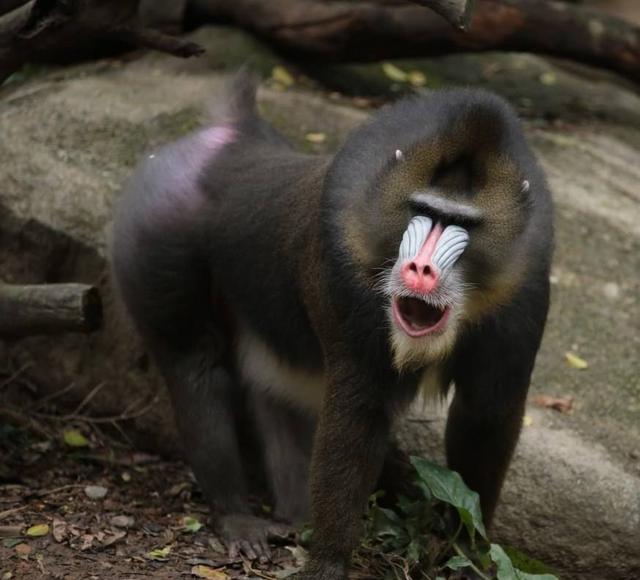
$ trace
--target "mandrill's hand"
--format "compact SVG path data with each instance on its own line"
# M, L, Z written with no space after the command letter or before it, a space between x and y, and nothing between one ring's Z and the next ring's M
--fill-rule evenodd
M229 556L234 559L242 555L251 560L267 561L271 556L268 540L281 540L293 535L293 529L289 526L251 515L241 514L233 514L220 517L216 527L229 551Z
M334 562L319 561L312 559L302 571L294 576L293 575L293 580L347 580L346 567L342 564Z

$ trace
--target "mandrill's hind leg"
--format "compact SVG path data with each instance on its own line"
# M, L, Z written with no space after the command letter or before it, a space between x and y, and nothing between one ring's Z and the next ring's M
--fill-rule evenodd
M251 559L265 559L269 557L268 539L281 536L284 532L281 527L265 519L252 515L250 507L241 450L236 429L239 403L240 388L225 368L211 360L212 345L202 344L178 351L162 349L156 357L169 386L178 428L182 438L187 456L200 486L211 507L216 529L228 546L231 557L236 557L241 553Z
M252 395L257 426L262 444L269 485L275 501L275 518L293 524L299 524L309 519L309 497L308 482L310 457L315 421L310 415L258 388L254 388Z

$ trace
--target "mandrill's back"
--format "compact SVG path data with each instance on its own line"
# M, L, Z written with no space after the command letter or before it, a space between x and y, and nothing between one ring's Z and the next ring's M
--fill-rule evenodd
M304 259L320 229L319 206L327 159L296 152L277 131L258 116L255 107L255 84L249 76L239 76L215 123L147 155L127 184L119 204L114 225L113 263L115 275L125 302L139 328L148 340L189 341L213 319L216 324L223 319L233 327L246 323L289 358L317 358L320 354L299 295L299 272L308 272L311 260Z

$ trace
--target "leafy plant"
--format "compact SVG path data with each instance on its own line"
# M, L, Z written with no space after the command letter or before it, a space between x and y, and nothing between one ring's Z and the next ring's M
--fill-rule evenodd
M482 518L478 494L469 489L458 474L422 458L412 457L411 461L416 471L416 485L419 491L419 499L400 498L394 510L382 506L383 493L374 494L371 498L366 523L366 538L356 557L356 565L378 578L389 580L438 580L468 578L478 578L484 580L559 580L551 574L539 574L544 565L525 557L519 557L517 561L533 563L532 569L522 570L515 565L508 552L497 544L490 543Z

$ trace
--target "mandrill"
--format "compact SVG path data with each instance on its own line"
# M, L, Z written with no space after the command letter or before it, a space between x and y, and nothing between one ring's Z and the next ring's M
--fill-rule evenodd
M220 115L210 125L149 155L135 172L120 201L114 227L113 270L124 303L167 383L188 459L210 505L217 528L234 554L265 558L269 538L310 517L314 535L310 561L298 577L313 580L346 579L351 552L358 542L366 500L377 485L395 486L407 463L391 438L394 421L419 391L439 397L455 386L446 426L447 461L480 496L485 522L490 523L520 430L528 386L547 317L553 232L550 194L515 114L502 99L481 90L448 90L407 98L381 110L351 134L335 156L301 154L255 111L255 81L247 73L239 75ZM239 446L239 426L250 422L257 435L276 512L270 521L252 513L248 500L246 460Z

